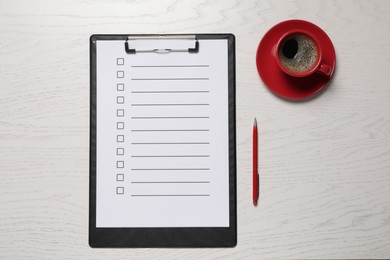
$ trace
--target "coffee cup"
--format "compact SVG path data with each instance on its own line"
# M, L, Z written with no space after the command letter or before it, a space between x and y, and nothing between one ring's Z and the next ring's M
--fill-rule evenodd
M323 63L322 50L321 46L319 43L319 39L309 32L304 30L290 30L282 36L278 42L274 55L281 70L288 75L294 77L306 77L316 73L330 77L332 71L331 67Z

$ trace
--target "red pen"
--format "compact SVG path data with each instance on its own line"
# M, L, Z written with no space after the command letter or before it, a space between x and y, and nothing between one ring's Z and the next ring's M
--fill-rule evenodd
M254 206L257 206L257 204L259 196L259 183L258 164L258 136L257 121L255 117L254 121L253 130L253 202Z

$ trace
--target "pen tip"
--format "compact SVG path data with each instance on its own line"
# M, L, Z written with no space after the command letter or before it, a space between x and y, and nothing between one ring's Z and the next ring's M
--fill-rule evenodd
M257 126L257 119L255 117L254 121L254 125Z
M254 206L257 206L257 201L253 201Z

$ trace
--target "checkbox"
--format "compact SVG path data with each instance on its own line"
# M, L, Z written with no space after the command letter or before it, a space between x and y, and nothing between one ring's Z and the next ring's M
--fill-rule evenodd
M117 99L117 104L124 104L124 96L118 96Z
M116 176L116 180L119 181L124 181L124 174L117 174Z
M117 78L124 78L124 71L117 71Z
M122 83L118 83L117 86L117 91L124 91L124 84Z
M124 148L117 148L117 155L124 155Z
M117 163L117 168L124 168L124 161L117 161L117 162L116 165Z
M124 122L117 122L117 129L119 130L123 130L124 128Z
M124 117L124 109L117 109L117 116L120 117Z
M124 58L117 58L117 65L124 65Z
M123 193L124 195L124 187L117 187L116 190L116 194L122 195Z
M124 142L124 135L117 135L117 142Z

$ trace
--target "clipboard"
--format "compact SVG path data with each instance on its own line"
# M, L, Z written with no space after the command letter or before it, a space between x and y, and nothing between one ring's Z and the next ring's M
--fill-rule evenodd
M95 248L118 247L122 248L163 247L234 247L237 242L236 167L235 92L235 37L231 34L175 34L171 35L91 35L90 40L90 186L89 209L89 245Z

